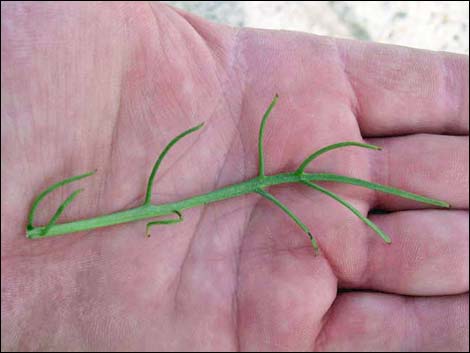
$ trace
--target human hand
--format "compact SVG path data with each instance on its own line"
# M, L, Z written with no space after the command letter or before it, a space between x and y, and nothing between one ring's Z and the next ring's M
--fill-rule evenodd
M468 350L468 57L328 38L298 33L245 29L237 30L215 25L161 4L15 4L2 4L2 218L2 350L454 350ZM363 139L385 147L382 152L355 150L336 151L314 163L310 170L334 172L382 183L451 202L453 210L439 210L356 187L326 184L365 213L377 207L391 212L370 217L393 238L389 247L338 203L301 185L277 187L271 190L309 226L319 243L322 255L315 257L309 241L289 218L258 195L249 195L186 211L183 224L154 228L151 239L145 239L145 223L139 222L67 236L33 241L24 238L25 219L32 201L40 190L60 179L97 168L99 173L83 182L86 189L65 212L61 222L90 217L141 204L147 178L156 156L173 136L205 119L205 129L180 142L166 158L155 184L154 202L173 201L251 178L257 174L257 132L263 112L276 91L281 97L266 127L265 148L267 174L293 170L311 152L330 143ZM36 219L42 225L73 186L58 190L43 203Z

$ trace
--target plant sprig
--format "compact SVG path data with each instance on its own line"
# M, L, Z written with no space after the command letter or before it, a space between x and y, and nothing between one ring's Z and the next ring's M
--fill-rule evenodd
M92 218L59 224L55 224L64 210L83 189L76 190L63 202L45 226L33 226L35 212L40 202L50 193L62 186L92 175L97 171L90 172L62 180L49 187L39 194L33 202L28 218L28 223L26 229L26 236L31 239L43 238L83 231L146 219L176 214L178 218L165 219L148 222L146 228L146 234L150 237L150 227L161 224L175 224L183 221L182 210L251 193L257 193L275 204L299 226L308 236L314 249L318 251L318 244L307 226L285 205L265 189L271 186L287 183L301 183L322 193L334 199L347 208L376 233L387 243L391 243L391 239L375 224L353 206L338 195L315 183L319 181L328 181L355 185L436 206L447 208L451 206L446 202L411 193L400 189L346 176L328 173L306 173L305 169L320 155L335 149L352 146L376 150L382 150L378 146L352 141L341 142L329 145L309 155L294 172L271 175L265 175L265 169L263 143L264 131L267 120L278 99L277 93L265 113L262 119L259 131L258 150L258 175L250 180L235 184L176 202L163 204L152 204L151 200L155 176L164 158L172 147L184 137L202 128L203 123L185 131L170 141L160 154L153 167L148 180L144 201L141 206L130 209Z

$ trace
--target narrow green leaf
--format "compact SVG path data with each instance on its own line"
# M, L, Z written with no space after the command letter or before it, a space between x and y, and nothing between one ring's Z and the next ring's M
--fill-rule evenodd
M367 218L360 213L355 207L345 200L338 195L334 193L329 190L324 188L319 185L312 183L308 181L303 181L304 184L329 196L337 201L346 207L356 215L360 219L367 225L376 233L387 243L391 243L390 237L383 232L377 225Z
M265 113L262 119L259 131L258 147L259 161L259 176L262 177L265 175L265 169L264 156L263 147L264 131L266 123L267 120L272 110L276 104L279 97L278 94L276 94Z
M256 192L267 199L271 201L280 208L307 234L309 238L316 253L318 252L318 245L315 239L312 235L308 228L290 209L279 200L273 196L273 195L266 191L262 189L257 189Z
M178 219L171 219L159 220L151 222L148 222L146 226L146 233L147 237L150 237L150 228L155 225L165 225L178 223L183 221L183 219L182 214L178 211L174 211L174 212L178 217Z
M33 229L34 216L37 208L39 204L48 194L62 186L87 177L92 175L96 173L96 169L94 171L71 177L58 182L49 187L39 194L33 202L31 209L28 216L28 224L27 229Z
M359 186L379 191L412 200L445 208L449 208L450 206L448 203L409 192L400 189L379 184L359 179L334 174L326 173L315 173L313 174L305 174L303 180L312 181L330 181L350 184Z
M315 159L321 155L329 151L340 148L351 146L366 148L374 150L381 150L381 147L369 144L362 143L351 141L346 141L348 142L343 142L329 145L313 153L305 159L296 171L296 174L302 174L307 166Z
M76 197L79 193L83 191L83 189L79 189L70 194L69 196L58 208L54 215L53 215L48 223L44 229L42 233L42 237L43 236L47 235L48 232L51 227L56 223L58 219L65 209Z
M186 136L198 130L203 127L204 123L202 123L194 127L185 131L171 140L166 146L159 156L156 162L153 167L148 181L145 200L143 204L150 204L151 200L153 185L154 179L157 171L162 161L171 148L180 140Z

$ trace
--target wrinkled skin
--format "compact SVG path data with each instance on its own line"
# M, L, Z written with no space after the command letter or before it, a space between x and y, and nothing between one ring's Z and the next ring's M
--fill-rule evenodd
M2 8L1 197L1 338L2 350L468 350L469 239L468 234L468 57L288 32L235 29L215 25L162 4L3 4ZM180 142L168 155L156 179L153 203L174 201L254 177L257 172L257 133L262 114L276 92L281 97L268 122L265 141L267 174L292 171L311 152L330 143L348 140L372 142L384 146L382 153L354 148L334 151L318 159L308 170L334 172L383 183L451 202L452 210L441 210L356 187L331 183L322 184L346 198L364 213L376 208L392 212L370 217L392 237L393 245L387 245L344 207L320 193L299 185L284 185L270 189L306 223L320 242L321 254L315 257L307 236L274 205L254 194L184 211L184 223L153 228L150 240L145 238L145 221L32 242L24 237L27 213L34 197L47 186L60 179L98 168L97 175L56 192L41 205L36 224L44 224L64 197L78 186L87 188L63 214L62 222L135 207L143 200L147 176L159 152L172 137L204 120L206 128Z

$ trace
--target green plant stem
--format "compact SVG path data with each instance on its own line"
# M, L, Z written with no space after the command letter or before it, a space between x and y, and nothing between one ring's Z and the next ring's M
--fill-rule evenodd
M88 230L141 220L151 218L173 214L177 211L180 212L186 209L196 207L218 201L256 192L261 188L265 188L270 186L288 183L296 183L304 181L331 181L352 184L369 188L441 207L450 207L447 203L418 195L394 188L357 179L339 175L326 173L306 173L299 175L295 172L291 173L283 173L270 176L256 177L250 180L218 189L214 191L199 195L179 201L159 205L147 204L127 210L83 220L74 221L72 222L52 225L46 234L42 235L45 227L35 227L32 229L27 229L27 237L32 239L48 237Z
M380 147L353 141L340 142L325 147L308 156L295 172L266 176L263 147L264 130L268 118L278 99L277 93L264 114L260 127L258 145L259 168L258 176L250 180L176 202L159 205L151 204L152 193L155 176L164 158L173 146L184 137L200 129L204 124L198 125L185 131L171 140L163 150L154 165L149 178L143 205L138 207L93 218L66 223L56 224L56 222L65 209L81 191L81 189L74 192L61 204L46 226L33 227L34 215L40 202L51 192L64 185L91 176L94 172L87 173L62 180L49 187L38 195L33 202L28 218L28 223L26 229L26 236L31 239L42 238L88 230L163 216L175 213L179 218L159 219L147 223L146 231L149 237L151 227L157 225L178 223L184 221L181 212L186 209L251 193L258 193L280 207L309 236L316 253L318 249L318 245L308 228L288 207L264 189L270 186L288 183L303 183L333 198L345 206L381 236L386 242L390 242L390 238L375 225L350 204L339 196L311 182L316 181L330 181L351 184L441 207L451 207L447 203L391 187L341 175L322 173L309 174L304 172L305 168L316 158L325 153L334 149L352 146L379 150Z

